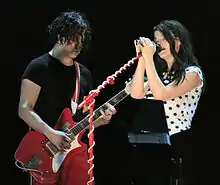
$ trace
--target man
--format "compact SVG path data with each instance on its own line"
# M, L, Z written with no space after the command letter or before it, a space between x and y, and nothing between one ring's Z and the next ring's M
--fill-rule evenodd
M62 13L52 21L52 22L48 27L49 36L53 46L49 52L32 60L24 72L21 80L21 90L19 106L19 117L31 128L43 134L60 150L65 150L70 148L71 140L66 133L55 129L53 129L62 112L66 108L70 108L74 114L75 110L71 105L71 101L77 85L76 81L77 77L77 74L80 74L78 79L80 83L78 84L79 94L79 104L88 95L92 87L91 73L86 67L76 61L75 60L82 50L85 49L91 36L91 32L89 24L85 17L81 13L74 11ZM62 169L55 184L64 185L85 185L88 180L88 158L87 147L83 151L72 156L68 155L62 165ZM112 116L117 111L110 105L106 112L101 111L100 119L94 121L95 126L106 124L109 122ZM83 109L77 110L73 118L75 122L82 119L86 111L86 107ZM34 185L40 184L39 182L32 178Z

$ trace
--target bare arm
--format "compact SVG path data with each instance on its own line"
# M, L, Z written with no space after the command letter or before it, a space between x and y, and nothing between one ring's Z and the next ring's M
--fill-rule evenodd
M130 87L130 93L131 97L136 99L140 99L144 98L145 95L147 91L147 88L144 87L144 79L145 67L144 58L142 57L140 57L138 62L137 67L134 74Z
M21 91L19 105L19 117L32 128L37 131L46 135L51 129L40 117L37 113L35 113L33 109L38 98L41 88L40 86L31 81L27 79L23 79L21 85Z
M145 67L148 78L149 85L151 90L154 97L155 98L161 100L165 100L172 99L176 97L180 96L193 89L200 85L201 85L202 82L199 76L196 72L191 72L187 73L185 78L183 82L180 84L176 86L171 85L165 86L163 84L158 76L158 75L155 68L154 63L153 61L147 62L146 60ZM146 59L149 60L149 59L150 58Z
M23 79L22 81L21 88L21 92L19 106L19 117L32 128L37 131L45 135L58 149L63 150L69 148L70 146L71 139L64 133L60 131L56 130L55 130L48 125L42 120L38 114L33 111L34 107L37 101L41 88L40 86L31 81L27 79Z

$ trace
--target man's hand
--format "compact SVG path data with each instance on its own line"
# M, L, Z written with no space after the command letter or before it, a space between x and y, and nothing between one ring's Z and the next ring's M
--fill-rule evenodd
M110 121L112 117L112 115L116 114L116 109L111 104L107 103L105 104L109 107L104 111L100 109L101 114L102 114L98 119L95 124L97 125L95 126L99 125L97 126L108 124Z
M67 136L69 135L61 131L55 130L50 130L46 135L47 137L59 150L64 151L67 149L69 149L71 146L72 139L71 141L70 137Z

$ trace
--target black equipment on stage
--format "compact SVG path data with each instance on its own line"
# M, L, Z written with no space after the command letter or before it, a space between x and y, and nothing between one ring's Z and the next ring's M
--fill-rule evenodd
M163 101L158 100L144 99L140 99L142 100L137 100L139 105L137 112L137 113L134 118L132 125L128 134L128 137L129 143L150 143L170 145L170 140L168 132L168 130L164 108Z

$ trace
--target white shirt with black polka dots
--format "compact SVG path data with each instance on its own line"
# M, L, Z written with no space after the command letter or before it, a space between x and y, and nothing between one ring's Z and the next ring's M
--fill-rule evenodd
M170 135L172 135L188 129L191 127L191 122L194 116L201 95L203 83L201 84L200 86L195 88L181 96L175 98L175 99L163 101L164 102L164 106L169 134ZM185 71L186 73L190 72L194 72L198 73L199 76L202 81L203 82L203 79L202 73L199 67L195 66L189 66L191 67L187 67ZM168 75L164 73L163 83L168 85L172 80L172 75L168 77L167 78ZM154 99L154 98L151 91L149 89L146 94L145 98L150 99Z

